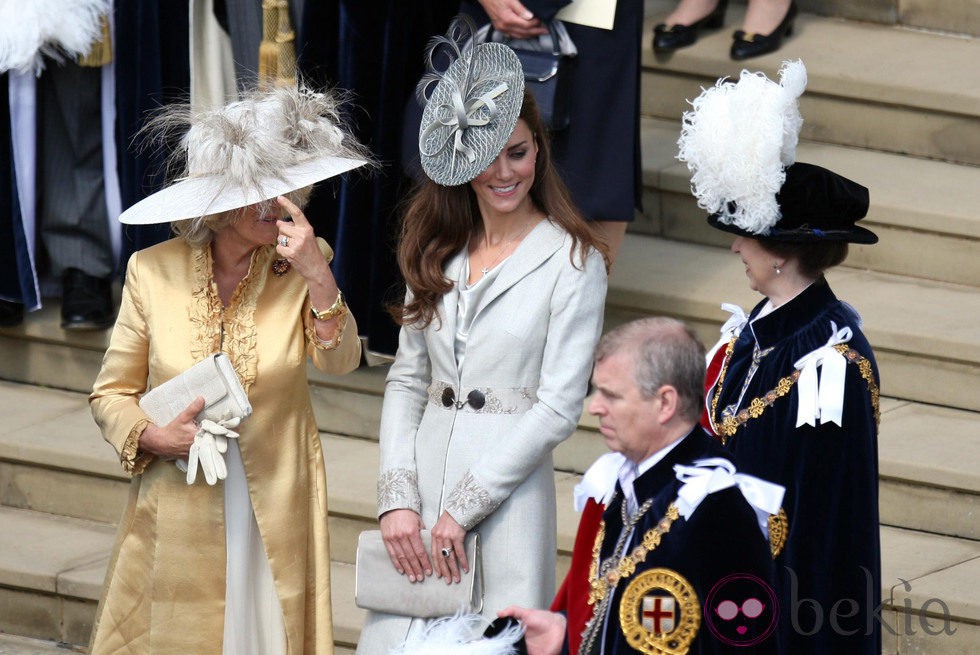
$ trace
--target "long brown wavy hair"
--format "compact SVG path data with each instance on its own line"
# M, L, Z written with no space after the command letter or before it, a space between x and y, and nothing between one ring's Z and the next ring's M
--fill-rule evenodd
M426 327L438 316L438 302L455 284L444 275L444 268L449 259L466 247L474 233L481 227L482 221L475 194L469 183L446 188L425 177L406 200L397 251L397 259L402 276L411 295L407 302L393 302L387 308L398 324ZM529 193L533 205L572 236L569 258L574 264L576 248L583 264L590 249L594 248L602 254L609 268L608 246L596 229L587 222L573 203L567 189L553 165L550 141L533 96L526 89L519 118L525 121L535 139L538 150L535 166L535 178Z

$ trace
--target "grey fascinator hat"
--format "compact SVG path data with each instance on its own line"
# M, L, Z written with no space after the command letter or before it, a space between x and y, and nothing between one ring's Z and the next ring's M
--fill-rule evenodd
M519 117L524 95L524 75L519 59L509 46L498 43L475 44L475 26L467 16L458 16L453 21L446 36L433 37L426 54L429 71L418 84L418 96L424 107L419 135L419 149L422 166L429 178L442 186L455 186L469 182L489 167L508 141ZM447 56L453 61L443 70L438 70L435 62ZM437 83L426 101L425 94L432 83Z
M340 100L332 93L315 92L304 87L283 87L254 92L221 108L194 112L188 105L169 105L148 123L145 129L152 143L162 144L182 133L177 150L171 157L171 168L182 171L177 181L128 208L120 217L121 223L136 224L162 223L201 217L255 204L304 187L370 163L370 154L343 127L339 114Z

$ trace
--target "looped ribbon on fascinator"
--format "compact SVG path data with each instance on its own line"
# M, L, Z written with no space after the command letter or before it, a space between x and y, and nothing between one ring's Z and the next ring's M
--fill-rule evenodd
M764 536L768 539L768 524L769 516L778 513L782 503L785 491L784 487L747 474L737 473L735 467L729 460L722 458L708 458L695 461L693 466L673 465L677 479L685 484L678 490L678 497L675 503L681 516L688 520L706 496L712 493L737 486L743 496L755 512L759 526Z
M798 411L796 427L806 424L814 427L818 419L823 423L831 422L841 426L847 359L832 346L849 341L853 335L851 328L846 326L838 330L836 323L831 321L831 336L826 344L801 358L795 364L795 368L801 372L797 382L798 392ZM818 383L817 367L822 368Z
M468 128L487 125L496 119L499 113L495 99L509 88L506 83L500 83L487 92L466 100L462 90L457 86L451 89L451 103L442 103L434 109L434 121L421 132L419 139L420 153L425 156L433 156L441 152L452 140L454 151L463 155L472 163L476 158L475 151L463 143L462 138ZM438 129L448 128L444 137L433 149L427 149L425 145L431 135ZM483 117L477 116L484 107L487 111Z

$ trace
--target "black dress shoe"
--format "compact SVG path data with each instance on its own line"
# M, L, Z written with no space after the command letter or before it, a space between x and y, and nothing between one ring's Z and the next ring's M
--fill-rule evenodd
M668 52L695 44L700 29L716 29L722 27L727 8L728 0L719 0L713 11L703 18L690 25L677 24L673 25L659 24L654 27L653 48L655 52Z
M112 326L114 312L113 308L110 277L103 279L89 275L77 269L69 268L64 273L62 277L63 290L61 314L62 318L61 328L69 330L100 330Z
M24 315L24 305L21 303L3 300L0 300L0 327L13 327L18 325L23 321Z
M733 60L743 60L776 51L780 48L783 38L791 36L794 22L798 9L794 0L790 5L783 19L773 32L767 35L749 34L741 30L734 31L730 55Z

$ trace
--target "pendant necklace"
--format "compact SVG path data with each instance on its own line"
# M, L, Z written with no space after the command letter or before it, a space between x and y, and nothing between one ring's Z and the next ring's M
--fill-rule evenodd
M509 245L524 235L532 223L533 219L527 221L522 229L517 234L503 242L498 248L498 254L489 265L484 261L482 255L480 259L483 265L480 269L482 276L486 276L502 259ZM489 244L487 238L486 231L484 237L485 250L489 250Z

